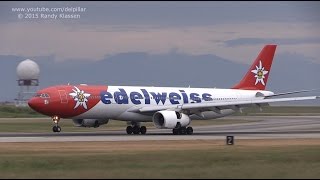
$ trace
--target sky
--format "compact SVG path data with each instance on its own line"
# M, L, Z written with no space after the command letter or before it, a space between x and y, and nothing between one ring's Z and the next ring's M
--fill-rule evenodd
M48 61L48 58L63 67L65 62L97 62L126 53L143 53L153 56L161 56L171 54L181 54L186 56L195 57L206 55L216 56L233 62L247 65L251 64L254 59L265 44L277 44L277 55L294 55L301 58L301 62L320 64L319 50L320 46L320 2L312 1L291 2L287 1L249 1L199 1L133 1L111 1L103 2L99 1L65 2L8 1L0 3L0 56L13 56L32 59L38 61ZM302 80L311 81L320 87L320 77L310 77ZM83 11L73 12L56 12L59 8L64 10L72 8ZM49 8L48 12L39 11L42 8ZM54 14L57 18L47 18ZM69 16L74 18L61 18ZM20 9L24 7L24 12Z
M288 1L282 2L248 2L216 1L172 2L168 1L150 2L139 1L133 2L113 2L1 2L0 15L1 28L0 33L0 55L46 56L53 55L56 61L64 61L72 59L97 61L107 56L128 52L146 52L152 54L161 54L173 51L195 55L212 54L235 61L250 63L253 56L256 56L251 52L256 52L266 43L279 43L278 53L287 52L303 54L319 64L320 61L318 50L320 46L320 15L318 10L320 6L320 2L292 2ZM67 13L51 12L46 13L38 12L26 13L16 12L11 8L38 8L36 7L56 8L65 7L86 8L84 12ZM71 14L80 15L80 18L68 19L49 19L41 18L40 14ZM19 13L25 15L38 13L39 18L18 18ZM248 59L248 54L253 55Z

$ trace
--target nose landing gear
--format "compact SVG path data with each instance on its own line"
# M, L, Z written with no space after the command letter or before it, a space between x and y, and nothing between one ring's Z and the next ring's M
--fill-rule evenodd
M60 132L61 131L61 127L59 125L58 127L59 120L60 122L60 117L56 116L53 116L52 119L53 123L55 124L52 129L54 133L55 132Z

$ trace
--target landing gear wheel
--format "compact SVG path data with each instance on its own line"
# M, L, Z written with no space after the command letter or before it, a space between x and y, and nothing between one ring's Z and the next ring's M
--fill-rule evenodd
M54 131L52 132L57 132L57 127L55 126L53 126L52 130Z
M134 126L133 129L133 134L139 134L140 132L140 127L136 126Z
M61 132L61 127L59 126L53 126L52 130L54 131L52 132Z
M126 130L127 134L132 134L133 132L133 127L131 126L127 126Z
M192 127L188 127L186 130L186 132L188 135L192 135L193 133L193 128Z
M181 135L185 135L186 133L186 127L183 127L179 128L179 130Z
M179 129L176 128L172 130L174 135L178 135L180 133Z
M141 134L146 134L147 130L147 128L145 126L141 126L140 129Z
M173 134L176 135L184 135L188 134L189 135L193 134L193 128L191 127L185 128L187 127L179 127L181 128L176 128L172 129Z

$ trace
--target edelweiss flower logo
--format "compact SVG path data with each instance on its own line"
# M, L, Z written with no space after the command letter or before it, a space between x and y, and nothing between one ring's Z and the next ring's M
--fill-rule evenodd
M73 97L75 99L73 100L77 102L74 108L75 110L78 106L82 105L86 110L87 108L87 104L85 103L89 100L87 99L90 95L91 94L86 93L82 90L81 90L75 86L73 87L76 88L71 90L75 91L73 93L69 93L69 95Z
M260 59L259 68L257 65L256 68L257 69L250 71L255 74L256 80L255 84L256 86L258 82L261 82L265 87L265 83L263 79L265 78L264 74L265 76L268 72L269 71L265 71L264 68L263 66L262 68L262 63Z

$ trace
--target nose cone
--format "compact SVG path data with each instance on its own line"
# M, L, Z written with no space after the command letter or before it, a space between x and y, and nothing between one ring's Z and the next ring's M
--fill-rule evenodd
M28 102L29 107L38 112L40 111L42 105L41 104L39 101L41 101L37 98L31 98Z

